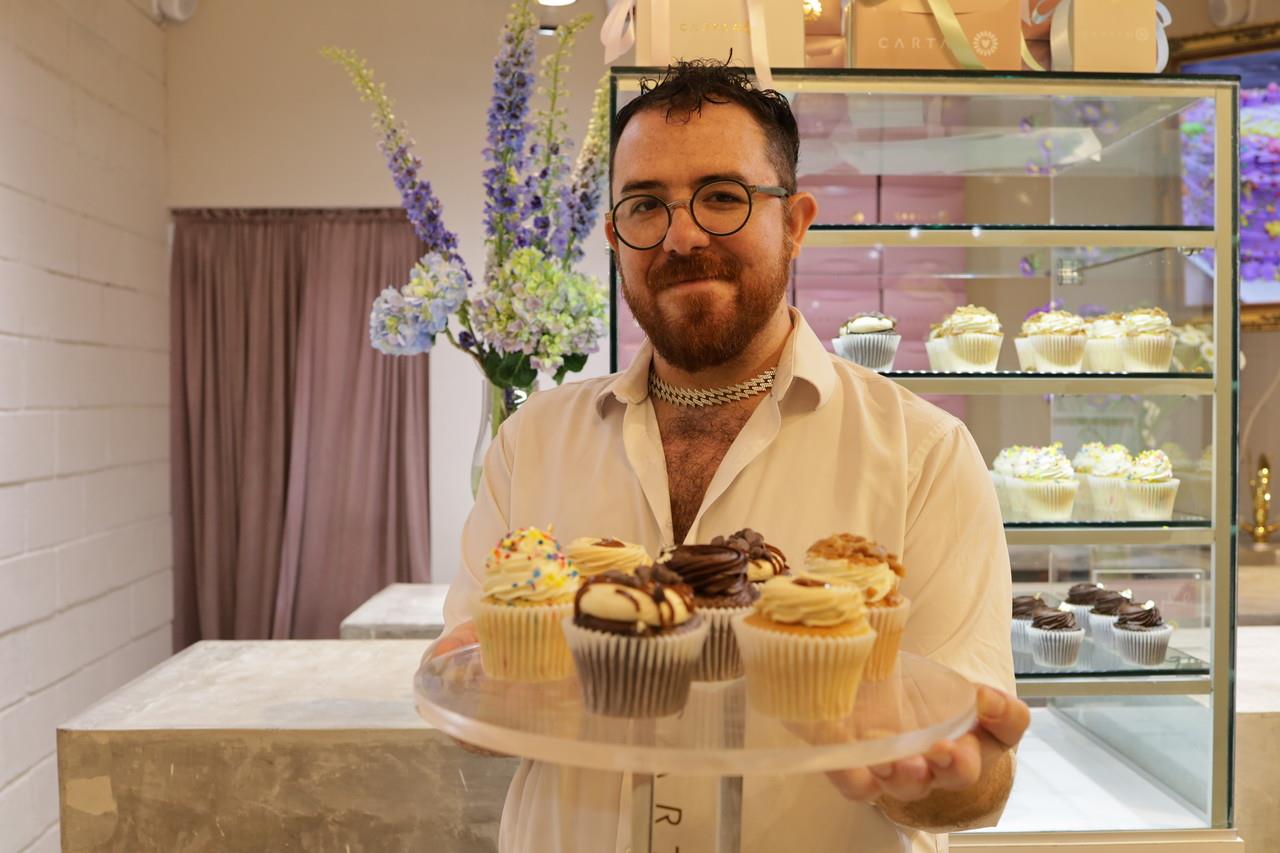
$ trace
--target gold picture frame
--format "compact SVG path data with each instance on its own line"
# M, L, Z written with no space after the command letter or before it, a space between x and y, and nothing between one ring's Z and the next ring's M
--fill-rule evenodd
M1275 52L1280 60L1280 21L1171 39L1169 69L1175 73L1194 73L1188 66L1202 62ZM1280 331L1280 302L1246 303L1242 301L1240 307L1241 330L1260 331Z

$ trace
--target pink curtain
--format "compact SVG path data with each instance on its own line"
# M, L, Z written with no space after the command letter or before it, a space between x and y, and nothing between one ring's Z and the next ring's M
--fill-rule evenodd
M177 214L172 267L172 484L175 576L175 647L202 639L335 637L342 617L392 581L428 581L427 358L391 358L372 351L367 340L369 306L380 289L403 281L422 248L400 211L278 211L184 211Z

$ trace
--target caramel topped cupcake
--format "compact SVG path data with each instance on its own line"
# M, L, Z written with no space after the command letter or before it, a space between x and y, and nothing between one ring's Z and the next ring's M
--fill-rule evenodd
M862 536L846 533L840 533L815 542L806 553L804 572L837 583L853 584L864 591L868 606L895 606L902 601L897 589L906 571L896 557L879 544Z
M694 607L692 590L673 573L657 566L641 567L633 574L616 571L607 571L586 579L577 593L574 604L574 623L585 628L631 636L652 636L696 627L700 618Z
M748 580L755 584L761 584L775 576L789 573L789 568L784 554L776 547L766 542L761 534L749 528L745 528L726 537L720 535L712 539L712 545L729 545L745 552L749 561L748 570Z
M581 576L588 577L608 571L632 572L639 567L651 563L651 557L642 546L611 538L580 537L571 542L566 551L568 557Z
M700 545L679 545L665 550L656 563L673 572L692 588L698 608L744 607L751 605L760 594L749 582L747 574L749 561L745 552L729 545L710 544Z

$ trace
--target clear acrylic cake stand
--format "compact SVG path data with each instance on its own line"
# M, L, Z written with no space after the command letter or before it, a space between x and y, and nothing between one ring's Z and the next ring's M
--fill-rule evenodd
M957 737L976 721L976 689L951 669L903 652L893 674L885 681L861 684L854 713L844 720L821 722L784 722L757 712L747 699L744 679L717 683L696 682L681 714L655 719L612 718L590 713L583 706L576 676L557 682L530 684L494 680L484 675L477 646L471 645L425 662L415 676L415 702L420 715L437 728L458 739L492 751L543 762L624 773L631 789L632 853L650 853L654 823L653 778L659 774L720 777L718 853L739 853L743 775L796 774L873 765L923 753L938 739Z

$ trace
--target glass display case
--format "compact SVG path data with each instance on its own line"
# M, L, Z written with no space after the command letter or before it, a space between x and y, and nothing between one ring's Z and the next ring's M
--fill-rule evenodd
M1090 492L1088 474L1078 473L1074 504L1052 514L1001 497L1016 594L1037 594L1053 606L1081 581L1130 592L1133 602L1154 601L1174 629L1167 653L1157 662L1135 663L1092 632L1072 666L1048 666L1020 648L1015 655L1019 694L1033 705L1033 725L1023 749L1015 792L997 832L1204 829L1230 827L1237 364L1237 84L1231 77L778 71L775 84L790 99L802 133L798 187L817 196L820 212L793 267L790 298L829 347L852 314L876 310L895 317L901 340L889 377L965 420L990 466L1008 446L1060 446L1069 461L1089 442L1165 452L1178 486L1163 515L1108 501L1105 482ZM1086 320L1159 307L1169 318L1172 352L1161 361L1091 359L1052 373L1019 356L1021 324L1038 310L1062 309ZM981 372L949 370L927 350L932 327L965 304L986 307L1004 329L998 359ZM626 366L642 339L612 271L612 367ZM614 69L614 111L636 95L647 69Z

